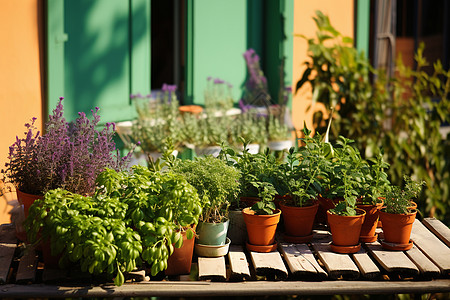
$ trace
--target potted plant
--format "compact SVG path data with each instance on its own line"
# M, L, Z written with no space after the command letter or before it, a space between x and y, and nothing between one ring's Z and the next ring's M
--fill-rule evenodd
M293 146L292 134L292 130L285 124L284 120L281 120L275 116L270 114L268 118L267 132L268 136L268 142L267 146L273 151L281 151L286 150Z
M200 200L196 191L181 175L170 172L156 172L142 166L134 166L131 172L118 172L108 168L100 174L96 181L98 188L94 196L83 196L60 189L48 191L44 199L36 201L30 209L30 215L26 222L29 232L30 241L50 240L52 255L60 255L59 264L63 266L70 262L80 264L82 270L95 274L103 274L114 279L117 286L124 282L124 272L129 272L140 266L143 261L147 263L153 276L169 267L169 257L188 240L193 241L193 229L197 223L201 210ZM180 273L189 273L192 259L193 243L186 257L187 262L181 263L177 259L176 264L182 267ZM185 231L186 238L182 238Z
M248 241L246 245L249 251L262 252L269 252L273 251L277 248L277 244L275 238L276 229L280 219L281 211L277 209L273 200L274 197L277 192L273 185L268 182L253 182L253 185L257 188L260 201L257 202L250 207L246 207L242 211L247 230L248 237Z
M140 143L137 153L142 152L143 156L151 157L154 161L162 156L164 151L165 141L168 137L173 141L175 154L181 149L184 138L183 128L181 118L181 114L179 110L179 103L176 94L176 86L163 84L161 91L157 91L145 97L139 95L133 95L132 99L135 105L138 117L132 124L132 141Z
M330 179L329 184L331 192L335 199L339 196L340 200L335 207L327 211L327 219L332 235L333 242L331 245L331 250L339 253L354 253L360 250L359 238L361 229L365 215L365 211L356 208L356 203L364 176L361 170L365 163L362 159L358 150L351 146L352 140L340 136L336 146L337 147L333 147L333 155L331 161L331 168L328 173Z
M283 217L285 233L284 238L285 242L300 243L305 243L311 241L312 237L312 230L319 204L316 202L317 190L314 185L318 185L317 179L321 174L321 161L319 157L310 156L309 150L304 146L295 151L291 148L287 157L287 162L279 169L284 176L283 181L288 191L287 196L280 204Z
M366 214L361 230L360 237L360 242L372 242L376 241L378 236L375 232L379 221L379 212L384 203L382 195L389 185L389 181L386 173L384 170L390 165L383 161L382 151L373 158L368 158L368 165L366 163L362 169L364 175L359 194L360 196L357 201L357 207L364 210Z
M113 140L115 128L114 123L107 123L102 129L98 130L100 119L98 107L92 110L93 120L89 120L85 113L80 112L78 117L73 124L68 124L63 115L62 96L43 128L45 133L41 136L34 124L36 117L31 122L26 124L25 138L16 138L16 142L10 147L9 160L2 171L5 181L14 185L18 195L19 203L24 205L25 216L27 216L29 207L36 198L42 198L47 191L58 188L62 188L74 193L85 195L92 195L95 191L95 180L98 174L106 168L121 170L125 169L128 165L132 151L125 157L121 158Z
M381 242L383 247L389 250L406 250L411 249L413 243L410 239L411 230L416 216L417 210L411 207L411 201L419 196L424 182L413 181L410 177L405 176L404 179L406 183L404 189L402 189L398 186L391 186L389 190L385 193L384 207L380 212L380 218L383 223L383 228L384 240Z
M198 157L193 160L186 160L180 161L171 169L175 172L184 176L188 182L196 188L199 194L202 204L203 211L200 218L200 222L197 228L196 251L198 255L217 256L225 251L230 243L226 238L229 221L228 218L228 208L232 199L238 196L239 180L240 174L238 170L232 166L227 165L225 161L209 155L204 157ZM206 246L218 246L214 250ZM210 254L206 252L216 250L217 254L213 252Z
M245 147L250 154L257 154L260 149L260 145L263 144L266 138L265 133L265 119L256 115L256 114L248 110L238 115L231 125L231 132L232 140L230 144L235 146L236 150L241 152L244 151L244 146L243 141L251 141L251 143L246 143Z

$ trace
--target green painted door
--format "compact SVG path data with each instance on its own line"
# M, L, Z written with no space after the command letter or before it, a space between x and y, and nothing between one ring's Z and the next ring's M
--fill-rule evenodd
M106 122L128 120L134 116L134 109L130 101L130 94L138 92L144 94L149 93L150 89L150 0L48 0L48 56L49 64L48 71L49 111L54 108L59 96L64 96L65 115L68 120L76 119L78 111L89 113L92 108L99 107L102 123Z

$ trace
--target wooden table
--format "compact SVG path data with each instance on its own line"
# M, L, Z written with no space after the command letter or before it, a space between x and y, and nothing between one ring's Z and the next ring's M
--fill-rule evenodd
M91 276L70 270L54 270L45 268L38 252L32 251L23 252L22 246L15 237L14 228L10 225L1 225L0 237L0 297L18 297L22 298L35 297L106 297L171 296L175 297L202 296L324 295L347 294L417 294L450 292L450 229L436 219L426 218L421 222L416 220L411 237L414 242L414 247L408 251L398 252L384 250L378 242L364 244L361 250L355 254L336 254L329 250L330 234L323 230L315 230L313 242L308 244L294 244L284 243L280 234L278 251L269 253L248 252L241 246L233 245L226 257L214 258L194 257L193 267L190 275L160 278L150 280L144 270L129 275L126 283L119 287Z

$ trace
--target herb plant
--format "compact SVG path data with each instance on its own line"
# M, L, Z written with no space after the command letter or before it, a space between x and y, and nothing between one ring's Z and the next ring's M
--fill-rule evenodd
M255 213L257 215L272 215L276 209L275 202L274 204L273 199L277 192L275 188L271 183L267 182L252 182L252 183L258 191L258 196L261 200L255 203L251 208Z
M385 206L384 211L388 213L397 214L404 214L409 213L409 209L411 206L411 201L419 196L420 193L425 182L414 181L410 177L404 176L405 184L404 190L398 186L391 186L389 190L385 194L385 200L384 204Z
M177 165L172 168L175 173L182 174L190 184L194 186L197 190L201 199L203 208L203 212L200 219L205 222L222 222L228 215L228 208L230 204L237 196L239 192L239 180L241 175L237 169L232 166L227 165L226 161L210 156L198 157L194 160L187 160L179 161Z
M126 157L121 158L113 140L115 125L108 122L101 130L97 130L100 121L99 108L92 110L93 120L89 120L84 112L80 112L74 124L67 123L63 115L62 96L45 125L45 133L41 136L34 125L35 117L31 122L26 124L25 138L20 139L17 137L15 142L10 148L8 158L9 162L5 164L6 170L2 170L7 182L14 184L18 190L29 194L42 195L51 189L62 188L72 192L91 196L95 190L95 180L98 174L106 168L121 170L127 168L132 150Z

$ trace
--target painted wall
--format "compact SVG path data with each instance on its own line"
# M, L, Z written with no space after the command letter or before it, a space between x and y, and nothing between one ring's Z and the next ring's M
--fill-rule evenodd
M305 69L304 62L308 59L307 52L307 42L297 35L303 35L309 38L315 37L316 26L313 18L316 10L320 10L325 14L329 16L331 24L344 35L354 37L354 0L317 0L313 1L303 0L295 0L294 5L294 37L293 76L292 84L293 88L301 77ZM308 111L306 110L311 104L312 95L310 86L306 85L301 88L293 97L293 122L296 129L299 130L303 128L304 121L306 121L307 127L312 129L312 115L313 111L324 110L323 106L317 104Z
M41 2L37 0L29 0L9 1L1 0L0 17L0 125L1 132L0 139L0 169L3 169L7 158L9 147L14 141L17 135L21 135L25 130L24 124L34 117L38 118L37 123L38 127L42 127L42 101L41 78L41 66L39 45L38 6ZM9 216L8 212L12 207L6 203L15 200L15 195L7 194L0 201L0 224L9 222Z

